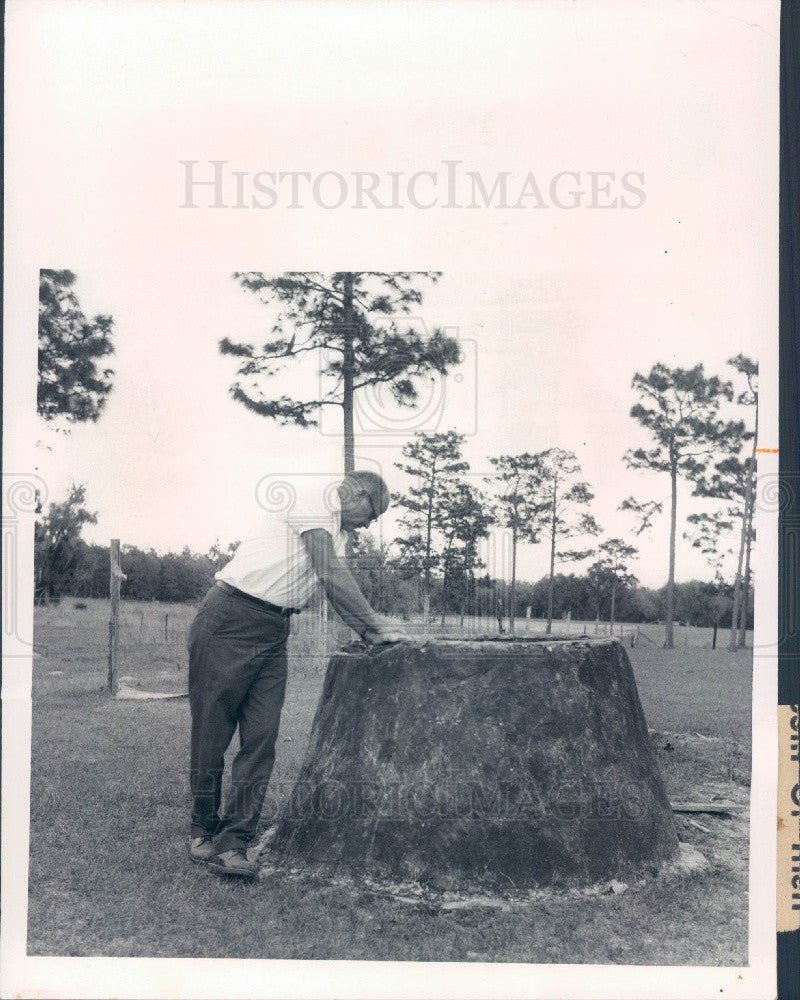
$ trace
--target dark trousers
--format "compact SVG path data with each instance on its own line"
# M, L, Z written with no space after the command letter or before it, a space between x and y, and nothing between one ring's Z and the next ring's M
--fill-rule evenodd
M263 801L274 763L276 743L287 678L286 644L289 632L289 618L254 605L215 586L207 593L189 630L189 695L192 718L190 780L193 801L191 836L213 836L217 852L246 847L255 834ZM230 787L222 814L220 810L224 755L238 726L241 746L232 764Z

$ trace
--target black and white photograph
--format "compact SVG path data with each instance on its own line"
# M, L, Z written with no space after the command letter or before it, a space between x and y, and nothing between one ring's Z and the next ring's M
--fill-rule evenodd
M776 669L777 367L777 2L566 3L95 3L7 4L7 189L20 191L7 216L4 473L3 994L24 996L233 997L771 997L775 988Z

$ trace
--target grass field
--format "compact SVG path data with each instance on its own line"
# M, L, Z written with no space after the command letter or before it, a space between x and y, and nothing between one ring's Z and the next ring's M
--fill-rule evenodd
M678 816L679 837L707 855L709 868L695 873L668 871L628 886L625 892L549 892L455 909L421 892L406 903L367 884L356 885L274 873L254 884L228 884L191 865L187 857L188 701L110 701L105 692L108 604L90 601L80 610L69 601L38 611L34 665L30 883L28 949L32 955L68 955L225 957L724 965L746 963L751 658L749 652L710 651L710 635L687 629L685 642L669 653L647 640L628 650L663 774L672 800L723 798L743 806L732 818L702 815L700 829ZM182 690L186 676L185 634L192 607L123 603L122 671L147 689ZM276 794L262 819L266 825L299 771L324 675L325 657L309 615L294 620L289 684L273 784ZM333 647L346 633L336 630L327 643Z

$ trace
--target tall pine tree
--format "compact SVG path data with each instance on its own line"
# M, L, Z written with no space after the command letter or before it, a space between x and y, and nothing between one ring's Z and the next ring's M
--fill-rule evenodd
M558 448L552 448L535 455L539 467L541 482L539 493L538 515L541 519L544 532L550 542L550 554L546 634L552 633L555 568L556 561L579 561L593 554L594 549L562 550L562 543L578 536L595 536L602 530L587 509L594 498L588 484L580 479L581 467L574 453Z
M414 479L414 483L406 492L395 497L395 504L406 512L398 521L405 531L405 535L395 540L401 552L399 563L406 568L420 573L422 586L422 608L424 619L427 624L430 611L431 579L433 569L440 563L439 554L436 550L434 534L438 512L445 507L448 494L454 489L462 473L467 472L468 466L461 454L464 436L452 430L441 433L418 432L402 449L403 461L394 465Z
M599 594L610 593L609 621L612 633L615 620L616 602L618 591L631 587L637 582L637 578L629 570L628 561L638 557L638 550L619 538L609 538L598 545L599 557L589 568L587 575L596 588Z
M528 453L505 455L489 459L496 473L487 480L496 486L499 523L511 531L511 554L509 608L509 631L513 634L515 630L516 602L516 571L518 546L521 541L537 543L541 527L538 504L542 484L541 470L538 458Z
M481 491L468 481L460 480L444 493L434 513L434 523L442 540L441 557L442 587L441 619L443 625L449 598L457 595L462 626L468 597L474 593L475 570L483 565L478 556L479 541L488 536L490 527L494 520L490 504Z
M716 535L718 546L724 533L735 526L737 531L737 554L733 590L733 604L730 649L742 648L745 644L749 598L751 548L754 535L753 526L756 490L756 456L758 425L758 364L740 353L727 363L743 378L743 387L734 399L737 404L755 410L751 430L744 423L733 425L724 443L727 452L696 480L694 495L725 501L725 507L708 513L692 515L687 519L697 527L692 543L707 554L711 539Z
M273 278L257 271L233 274L243 289L258 296L263 303L279 307L272 329L272 339L258 346L224 339L219 343L221 354L239 358L238 379L229 389L232 397L253 412L278 421L282 425L317 426L320 407L340 407L342 411L345 473L354 470L355 404L358 392L374 387L384 387L396 404L411 407L417 400L419 379L435 374L444 375L462 359L458 341L436 328L428 339L411 326L401 327L398 321L422 303L421 283L437 281L437 272L338 272L332 273L290 272ZM268 381L282 370L286 363L312 353L321 358L321 376L332 385L320 397L302 400L269 394Z
M702 364L687 369L656 363L647 375L635 372L631 385L641 400L630 409L630 415L649 431L654 443L651 448L632 449L625 453L624 460L630 468L654 471L670 475L670 526L668 576L666 593L665 648L674 648L675 564L678 478L684 478L696 485L714 454L727 451L731 441L743 432L743 424L723 421L719 414L721 401L733 399L731 383L714 376L706 376ZM638 503L631 498L622 505L635 510Z

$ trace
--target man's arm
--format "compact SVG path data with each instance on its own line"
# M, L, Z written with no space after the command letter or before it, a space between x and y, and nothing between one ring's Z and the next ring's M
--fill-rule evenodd
M394 631L386 620L374 611L362 593L355 579L347 566L335 553L331 536L325 529L312 529L302 532L301 536L328 599L336 612L347 625L368 641L398 641L403 637Z

